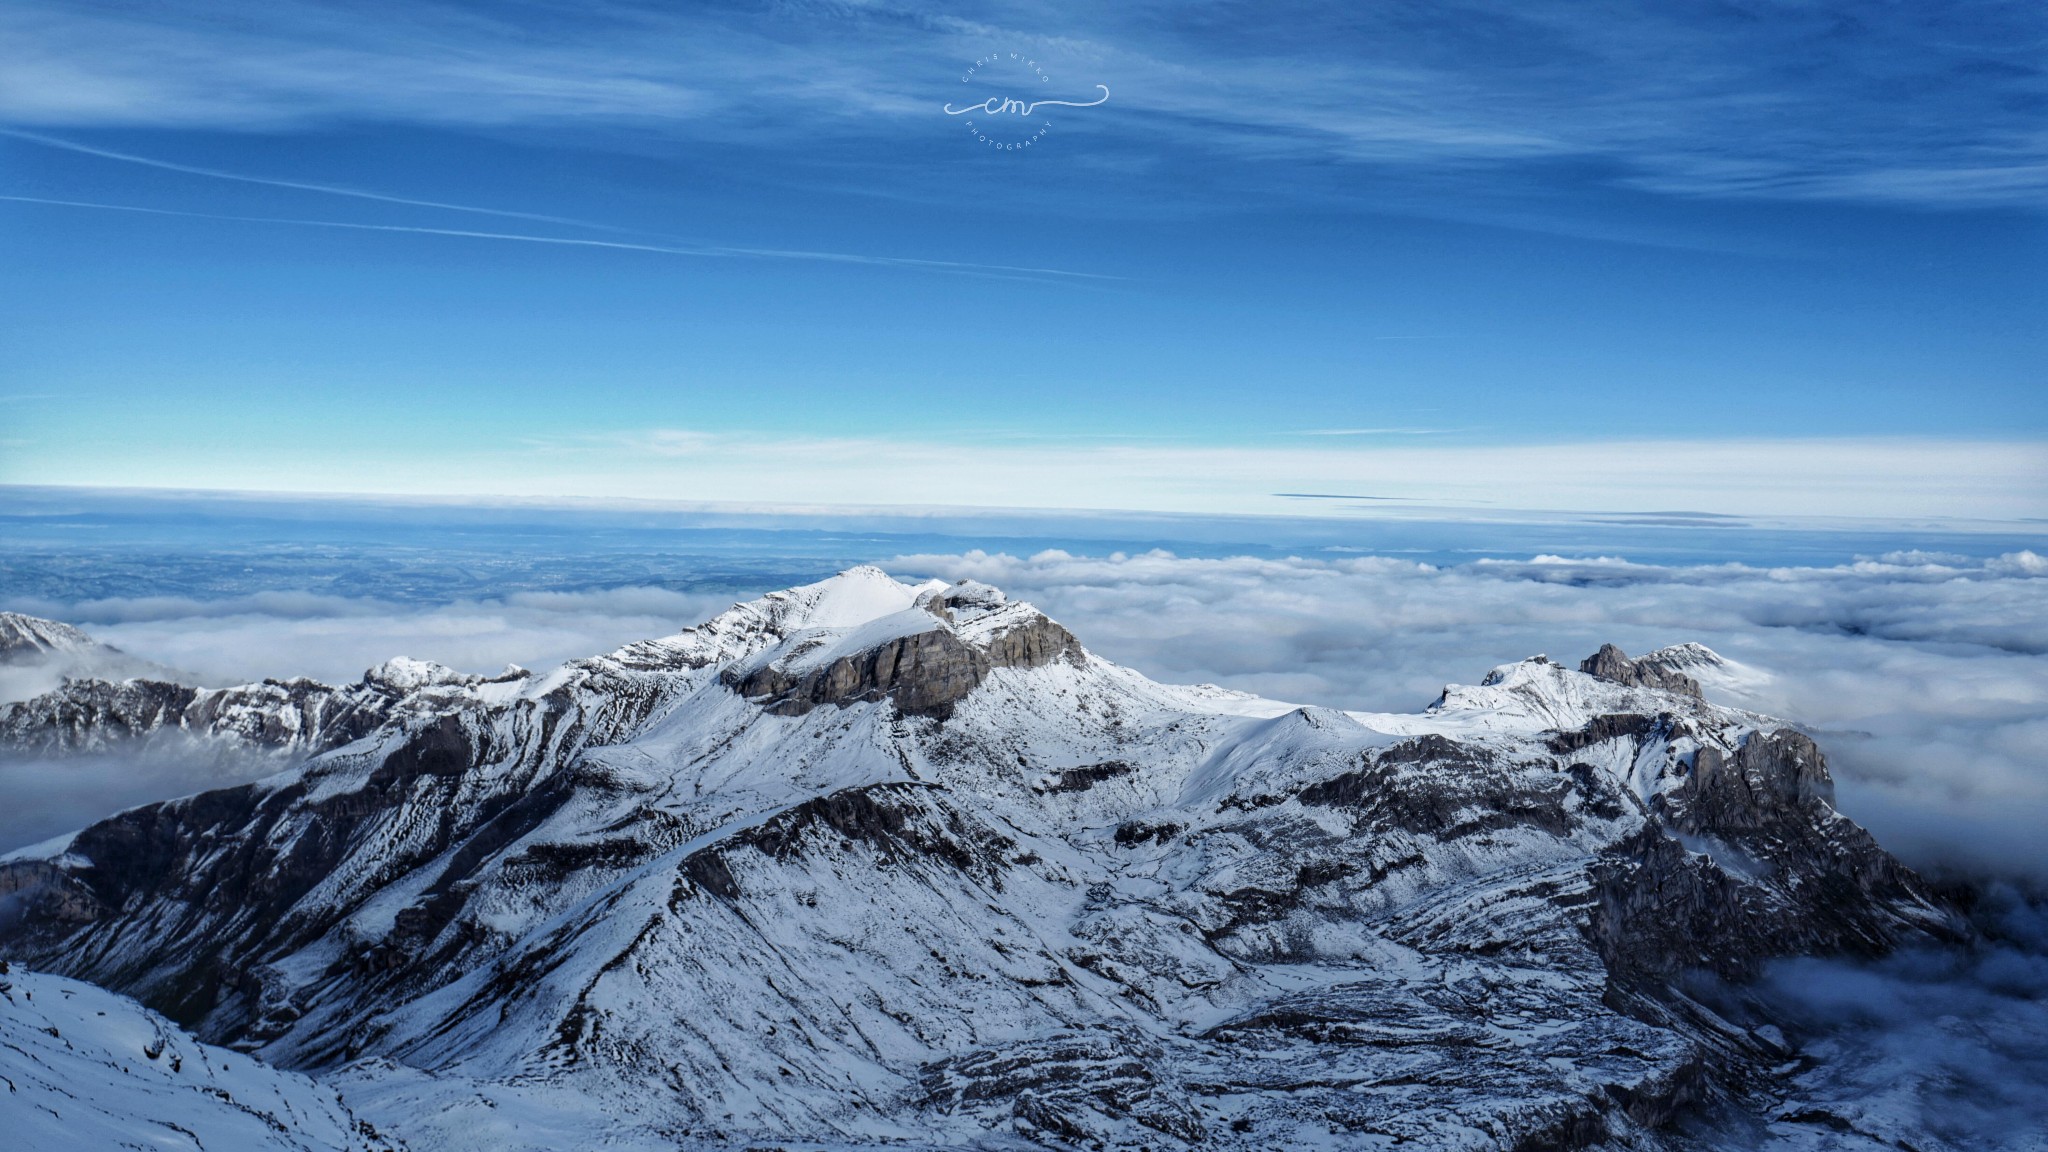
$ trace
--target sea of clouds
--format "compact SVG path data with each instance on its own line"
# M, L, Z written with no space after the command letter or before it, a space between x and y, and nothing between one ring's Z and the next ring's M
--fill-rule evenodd
M1657 566L1613 559L1494 561L1439 567L1396 559L1187 559L1159 553L1091 559L1048 551L1029 557L981 554L899 558L896 569L990 582L1039 605L1075 630L1094 651L1163 679L1208 681L1293 701L1376 711L1412 711L1426 706L1448 682L1475 683L1492 666L1540 653L1572 663L1610 641L1633 653L1689 640L1703 643L1742 666L1744 678L1709 690L1712 698L1791 719L1815 731L1839 778L1841 806L1917 865L2048 878L2048 643L2048 559L2027 551L1985 559L1911 552L1829 567Z
M66 601L19 597L0 606L75 624L134 657L179 670L188 681L217 687L275 677L308 676L330 683L354 682L369 668L397 655L433 660L467 672L498 673L509 664L538 669L611 650L634 640L671 633L729 606L732 596L682 592L656 587L627 587L585 591L520 591L494 597L434 603L292 591L259 591L223 597L147 596ZM48 669L25 666L0 670L0 701L23 698L53 683Z
M1035 603L1074 630L1093 651L1162 680L1217 683L1291 701L1382 712L1422 709L1450 682L1476 682L1492 666L1540 653L1571 663L1609 641L1633 653L1684 641L1702 642L1738 664L1742 677L1710 688L1710 697L1794 720L1817 734L1839 780L1839 804L1915 865L2048 882L2048 668L2048 559L2027 550L1988 558L1902 552L1829 567L1670 566L1606 559L1481 560L1447 567L1382 556L1190 558L1162 552L1085 557L1055 550L1027 556L979 552L898 556L883 563L898 576L982 579ZM727 606L735 594L628 587L573 591L525 591L439 603L270 589L220 597L150 596L80 600L19 599L2 606L73 622L138 659L185 671L207 685L302 674L340 683L397 654L438 661L465 671L495 673L513 662L534 670L690 625ZM0 699L18 699L51 686L54 670L0 670ZM0 765L0 788L25 787L19 768Z

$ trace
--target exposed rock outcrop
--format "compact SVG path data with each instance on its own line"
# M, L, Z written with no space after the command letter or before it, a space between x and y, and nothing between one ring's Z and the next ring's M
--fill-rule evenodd
M1622 649L1612 644L1603 644L1597 652L1580 663L1580 670L1589 675L1616 683L1701 697L1703 692L1697 680L1656 659L1654 654L1641 660L1630 660Z
M871 637L859 632L845 638L802 635L721 672L721 682L779 715L796 716L826 703L841 706L889 699L904 715L946 718L955 704L979 687L992 670L1002 668L1034 669L1060 660L1079 666L1086 654L1072 633L1029 606L1009 604L997 589L964 582L925 591L915 602L917 619Z
M1878 846L1869 834L1831 808L1832 784L1819 748L1794 729L1745 733L1732 752L1709 743L1698 747L1677 786L1652 798L1658 820L1609 851L1596 869L1601 898L1592 927L1610 971L1623 981L1656 981L1696 967L1736 980L1753 978L1764 960L1790 954L1882 955L1902 940L1925 934L1959 939L1963 926L1921 880Z
M840 706L891 699L905 715L947 715L954 704L978 687L993 665L987 653L969 647L948 629L937 628L884 641L869 649L838 657L823 666L795 673L773 662L743 673L727 670L724 678L730 687L779 715L798 716L826 703Z

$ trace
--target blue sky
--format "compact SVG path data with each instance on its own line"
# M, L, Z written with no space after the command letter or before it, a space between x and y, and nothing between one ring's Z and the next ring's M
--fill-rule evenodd
M2048 130L2048 11L2032 4L700 5L66 4L17 0L0 17L0 427L0 482L722 501L1301 511L1290 491L1386 497L1385 503L2013 520L2048 515ZM1100 84L1108 102L1003 119L1001 133L1050 125L1028 150L991 151L943 109L996 96L1093 100Z

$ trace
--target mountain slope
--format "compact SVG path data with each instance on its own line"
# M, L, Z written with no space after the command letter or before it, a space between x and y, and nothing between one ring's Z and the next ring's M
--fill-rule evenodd
M0 967L0 1081L8 1147L25 1152L62 1152L87 1148L204 1149L214 1152L371 1152L392 1147L351 1115L333 1092L297 1074L275 1070L245 1056L196 1043L169 1022L122 997L77 981Z
M12 612L0 612L0 662L23 662L56 654L85 652L103 648L86 633L69 625Z
M1691 972L1741 981L1774 955L1883 952L1901 940L1956 931L1951 913L1831 804L1823 758L1797 730L1699 697L1712 654L1693 645L1633 660L1605 649L1577 672L1536 657L1446 693L1423 715L1348 714L1153 682L1092 655L1054 621L984 585L902 584L866 567L737 607L696 628L533 677L487 680L394 663L348 688L268 685L226 690L236 707L168 705L145 724L82 709L111 688L81 683L0 714L0 738L46 753L177 731L298 750L304 762L262 782L126 812L0 868L16 916L0 930L5 954L133 994L214 1039L352 1084L376 1121L426 1147L545 1147L549 1125L596 1125L608 1140L794 1138L862 1143L1272 1146L1403 1140L1459 1149L1653 1144L1673 1111L1705 1095L1765 1101L1782 1048L1687 995ZM516 1096L529 1124L479 1125Z

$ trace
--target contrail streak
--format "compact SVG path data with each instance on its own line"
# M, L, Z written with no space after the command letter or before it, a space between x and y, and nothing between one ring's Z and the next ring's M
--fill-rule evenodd
M267 178L161 160L100 148L24 130L0 127L0 135L77 153L175 172L243 183L333 195L410 206L447 210L610 231L630 231L614 226L564 217L397 196L346 187Z
M417 226L219 214L95 202L0 194L0 201L200 219L394 233L405 233L641 252L703 258L744 258L827 262L903 268L1007 278L1121 281L1122 277L1045 268L994 265L926 259L812 251L703 246L674 246L631 242Z

